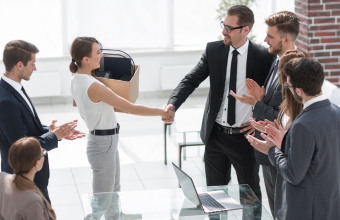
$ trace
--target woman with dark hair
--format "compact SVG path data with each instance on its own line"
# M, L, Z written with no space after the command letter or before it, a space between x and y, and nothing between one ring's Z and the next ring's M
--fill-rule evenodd
M87 152L88 159L93 173L93 193L108 192L115 192L120 191L120 170L119 155L117 147L118 143L118 135L119 127L113 107L116 107L130 114L145 116L160 116L165 119L175 116L173 111L166 111L160 108L153 108L131 103L118 95L97 80L94 74L94 70L100 67L100 60L103 55L101 51L97 39L90 37L78 37L73 42L70 50L72 59L70 66L70 70L73 74L71 81L71 93L77 105L79 113L84 120L90 132L88 137Z
M33 181L35 174L42 169L46 152L42 149L39 141L32 137L25 137L15 142L9 149L9 163L15 174L0 173L0 220L29 220L33 219L40 220L47 220L56 219L56 215L50 204L43 195Z

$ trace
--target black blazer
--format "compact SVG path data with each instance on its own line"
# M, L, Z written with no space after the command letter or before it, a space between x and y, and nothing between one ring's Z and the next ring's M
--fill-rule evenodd
M282 89L279 78L278 76L273 82L273 83L269 90L265 96L263 102L257 102L254 107L253 110L253 117L254 119L263 121L263 120L267 119L270 121L274 121L274 119L277 119L279 112L279 107L283 100L282 99ZM271 166L271 164L269 160L267 155L260 152L255 149L254 148L256 160L259 164L267 166ZM264 84L266 85L269 80L275 65L275 59L269 72L270 73L267 78ZM256 130L255 135L256 138L263 140L261 136L260 137L260 132Z
M42 147L48 151L58 147L58 140L55 134L49 131L49 127L42 125L34 109L35 117L26 102L18 92L9 84L5 81L1 79L0 84L0 141L1 163L1 171L9 173L14 173L8 162L8 153L11 145L20 138L25 137L33 136L39 140ZM46 155L42 170L36 173L34 181L39 188L47 188L49 176L49 170L48 155ZM34 110L33 104L32 106Z
M209 93L205 107L201 130L201 138L204 143L206 143L210 135L222 102L224 92L225 84L227 63L230 46L226 46L223 41L218 41L214 42L207 43L206 49L197 65L193 69L190 73L185 76L173 92L167 104L174 104L176 111L188 97L199 85L202 82L210 75L210 88ZM269 72L272 63L275 58L273 55L269 54L267 49L261 46L254 44L249 40L248 54L246 68L246 78L250 78L256 81L260 85L262 86Z

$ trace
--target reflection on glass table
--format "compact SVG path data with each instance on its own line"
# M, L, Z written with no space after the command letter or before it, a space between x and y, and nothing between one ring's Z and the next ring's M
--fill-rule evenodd
M181 189L176 189L156 190L112 193L84 194L82 199L85 217L85 219L100 220L132 220L139 219L176 220L180 219L211 220L268 220L273 218L262 205L248 185L229 185L227 186L200 187L196 188L199 193L204 192L222 190L243 206L243 209L229 211L210 214L205 214L197 207L185 197Z

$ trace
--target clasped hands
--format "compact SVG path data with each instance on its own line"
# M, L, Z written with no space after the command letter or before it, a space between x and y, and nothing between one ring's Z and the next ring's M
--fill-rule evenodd
M80 131L74 129L77 125L78 120L70 121L72 122L65 123L59 126L57 126L55 125L57 121L58 120L52 120L52 122L50 126L49 131L54 133L57 137L58 140L60 140L63 138L70 140L72 140L86 136L85 135L85 133L79 132Z

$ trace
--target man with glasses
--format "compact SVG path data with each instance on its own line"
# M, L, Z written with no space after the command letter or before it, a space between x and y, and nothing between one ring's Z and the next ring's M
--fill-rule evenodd
M247 79L247 83L252 85L255 88L253 92L249 90L249 95L243 94L242 96L231 93L235 98L245 104L247 104L253 107L253 117L257 120L263 120L267 119L270 121L277 119L279 112L279 107L282 102L282 89L280 84L278 66L280 58L287 51L296 49L295 41L299 33L299 18L293 12L283 11L271 15L264 21L268 26L267 31L267 35L264 40L269 46L268 52L278 56L272 64L269 74L262 88L251 79ZM271 165L267 155L264 154L255 150L255 154L257 162L262 165L264 180L271 212L275 219L274 210L274 198L276 178L277 173L275 168ZM255 137L261 139L260 132L256 130Z
M227 185L231 178L231 164L235 168L239 184L248 184L261 201L261 193L258 174L259 170L259 166L255 158L253 149L245 138L246 134L253 134L254 130L248 121L252 114L252 108L244 103L236 102L235 98L229 95L229 91L232 90L241 94L247 92L246 85L246 78L250 78L262 86L269 72L270 67L275 57L268 53L267 49L251 42L247 37L254 24L254 16L252 11L247 7L243 5L236 5L228 9L227 14L221 25L223 29L224 41L208 42L206 49L198 63L190 73L186 75L173 92L165 108L173 110L177 110L193 91L209 76L210 78L210 89L205 109L201 130L201 138L205 145L205 153L204 157L205 165L207 186ZM169 120L162 120L168 123L173 122L173 118Z
M266 140L262 141L253 137L248 137L249 141L254 148L268 156L270 162L276 169L278 173L275 192L275 212L276 218L280 220L313 219L338 220L340 215L340 195L339 191L340 181L340 162L339 158L340 152L340 108L332 103L323 95L321 90L324 79L324 73L322 65L317 61L310 58L296 58L287 62L284 66L281 74L285 74L287 78L287 82L284 86L291 91L296 101L303 104L303 109L290 126L289 130L285 133L282 128L279 130L271 126L266 127L267 136L263 134L261 136Z

